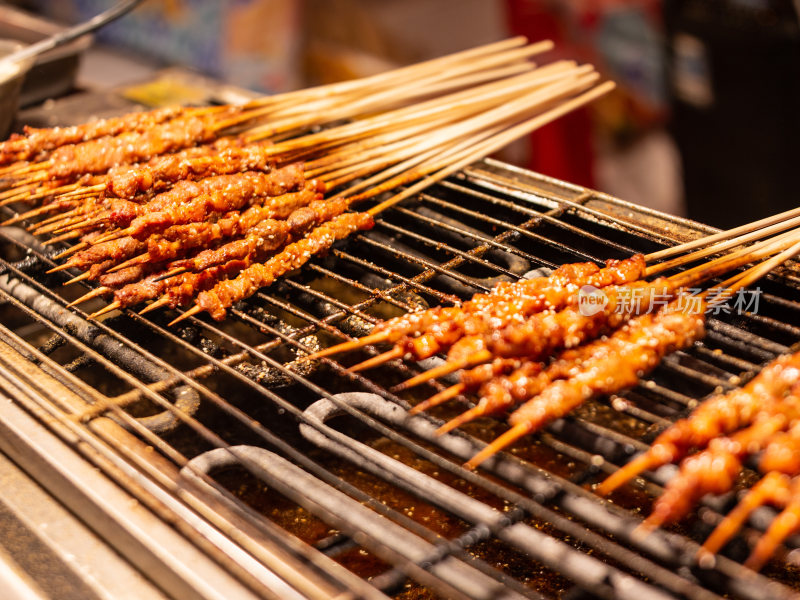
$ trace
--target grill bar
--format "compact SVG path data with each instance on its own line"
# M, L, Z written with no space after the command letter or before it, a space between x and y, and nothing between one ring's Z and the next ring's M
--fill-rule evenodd
M445 595L457 592L431 570L445 560L465 561L511 590L527 590L484 560L472 557L473 547L491 542L519 548L551 569L564 572L560 556L593 566L568 572L569 580L585 591L609 597L634 589L647 598L664 593L693 598L713 598L725 593L744 598L792 596L791 590L777 582L748 572L722 556L712 568L700 569L691 561L698 544L684 536L660 532L642 541L629 537L638 519L623 508L605 502L563 477L507 454L489 463L487 468L514 488L468 471L452 460L466 460L482 443L460 432L437 438L430 433L441 421L429 415L387 424L339 399L335 387L366 391L401 411L410 403L387 391L381 374L346 374L344 365L327 358L298 372L295 357L310 351L322 336L348 340L364 334L388 310L422 308L429 302L450 303L492 286L499 278L520 277L533 268L584 259L597 260L650 250L708 232L709 228L630 205L607 196L486 160L382 216L374 231L357 236L331 253L332 260L315 260L303 272L232 310L232 319L218 326L193 317L180 333L166 329L160 316L145 319L130 311L95 325L97 331L138 354L161 370L157 383L148 383L4 291L7 305L66 340L53 346L53 357L71 347L109 372L128 389L110 398L84 383L99 408L85 417L105 409L179 469L209 449L228 449L246 439L276 451L321 481L434 544L435 552L416 562L393 553L377 535L373 538L287 487L284 493L349 534L358 545L383 558L389 568L375 578L384 590L409 577ZM290 431L299 424L357 453L367 453L350 435L309 419L302 406L321 397L329 401L361 427L453 479L463 481L483 497L500 500L512 518L497 528L481 521L445 539L329 468L327 460L292 440ZM652 431L678 416L708 393L752 375L762 363L796 344L798 330L786 320L800 305L784 298L796 276L770 278L770 291L761 297L768 314L746 315L733 324L723 315L709 321L709 335L701 347L675 356L638 389L606 407ZM591 416L578 415L555 423L538 441L543 448L577 464L570 478L575 482L590 481L645 445L629 430ZM0 263L5 271L59 306L67 301L49 290L41 273L52 262L41 252L2 233L8 244L31 252L25 264ZM146 428L126 407L142 397L171 416L190 443ZM548 523L557 534L544 534L562 554L552 555L506 533L529 523ZM202 480L255 530L262 530L266 520L201 472ZM80 362L48 362L48 368L60 380L76 386L73 372L83 375ZM174 394L183 387L198 396L202 410L195 416L175 406ZM274 485L274 477L252 461L237 456L238 465ZM388 378L417 371L416 366L396 363L381 369ZM231 398L214 383L221 378L248 392ZM209 421L208 410L222 415L232 429L218 428ZM372 459L373 478L398 483ZM182 356L180 367L165 357L161 345ZM158 474L139 456L136 466L153 478ZM436 501L443 514L458 514L459 507ZM719 518L717 502L704 511L710 521ZM585 547L612 562L605 564L585 554ZM608 574L600 584L591 578L594 568ZM404 490L427 500L423 491L411 486ZM277 429L262 421L268 408ZM201 514L213 520L215 514L205 504ZM661 488L648 483L651 494Z

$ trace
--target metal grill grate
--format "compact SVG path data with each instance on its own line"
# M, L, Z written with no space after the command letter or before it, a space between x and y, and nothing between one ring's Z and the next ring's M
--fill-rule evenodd
M171 315L123 313L96 323L84 321L87 313L63 306L86 290L79 285L60 287L67 274L43 275L54 264L47 251L19 230L0 230L4 247L0 269L0 339L87 404L64 403L50 393L20 394L16 404L37 415L150 508L169 521L260 596L275 594L275 582L259 576L253 560L269 565L281 579L311 597L347 591L355 596L482 598L519 597L690 598L793 596L797 571L777 560L758 576L738 564L747 547L741 539L713 564L698 566L693 558L698 543L733 502L735 494L707 501L691 523L635 540L630 534L673 469L661 468L643 488L617 493L613 503L598 499L585 487L638 451L666 424L685 414L703 397L754 375L762 364L800 344L800 303L792 300L800 282L791 266L763 281L758 314L715 316L709 320L707 337L689 351L673 354L639 387L621 396L590 404L472 474L459 465L502 429L502 423L484 420L437 439L434 428L465 405L456 403L427 415L407 417L410 396L395 396L388 388L426 366L395 363L360 375L344 371L371 351L311 363L294 360L319 346L366 334L379 319L423 306L458 301L503 280L567 262L620 258L695 237L711 229L488 159L381 216L374 230L354 237L296 274L234 308L228 321L218 323L196 318L177 331L165 327ZM197 516L230 535L246 558L206 534L189 516ZM742 539L754 538L774 514L766 508L755 515ZM106 412L117 422L89 418Z

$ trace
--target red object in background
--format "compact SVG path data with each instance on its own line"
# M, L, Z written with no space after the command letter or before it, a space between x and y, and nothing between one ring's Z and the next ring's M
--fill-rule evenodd
M591 119L588 110L584 108L571 113L531 134L529 138L530 158L527 168L573 183L594 188L593 165L595 156L592 141ZM546 2L538 0L506 0L508 9L509 25L510 32L514 35L523 35L532 40L550 39L555 42L557 49L562 49L566 43L564 33L565 23L553 9L545 7ZM571 58L580 58L573 54Z

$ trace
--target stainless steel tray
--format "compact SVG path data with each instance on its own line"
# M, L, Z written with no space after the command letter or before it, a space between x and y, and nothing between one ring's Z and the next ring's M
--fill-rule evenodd
M92 43L92 36L86 36L63 46L47 52L38 57L34 66L27 75L20 97L20 107L40 102L46 99L64 94L73 87L82 54ZM63 27L53 22L9 6L0 6L0 38L10 38L26 43L36 42L63 29Z

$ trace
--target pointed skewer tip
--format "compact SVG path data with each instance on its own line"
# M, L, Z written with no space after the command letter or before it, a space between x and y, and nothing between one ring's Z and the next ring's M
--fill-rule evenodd
M79 304L80 304L111 291L108 287L103 286L90 291L87 293L75 300L66 305L67 308L70 308Z
M439 378L474 364L473 356L469 358L453 362L448 362L423 372L394 387L392 391L401 391ZM477 354L474 356L480 356Z
M530 428L527 423L522 423L514 426L494 440L486 446L472 458L464 464L464 467L471 470L475 469L481 464L508 446L526 435L530 432Z
M137 313L140 315L143 315L147 313L155 310L169 304L169 297L164 297L160 299L153 302Z
M68 262L63 264L52 268L47 271L46 270L46 274L50 274L58 272L67 270L76 266L75 264L71 264Z
M113 311L121 307L121 302L115 301L110 304L102 309L88 316L89 319L95 319L102 315Z
M381 342L389 339L389 334L386 332L378 332L380 333L371 334L359 339L341 343L318 351L307 356L304 360L313 360L326 357L331 355L345 352L368 345Z
M377 367L382 365L395 359L400 358L404 355L404 350L401 348L393 348L388 351L370 358L347 369L346 372L353 373Z
M63 285L69 285L89 278L91 274L89 270L65 282Z
M172 326L199 313L203 310L200 306L196 305L169 323L168 326Z
M410 412L412 414L416 414L423 411L428 410L446 402L464 392L467 386L462 383L458 383L451 386L413 407Z

